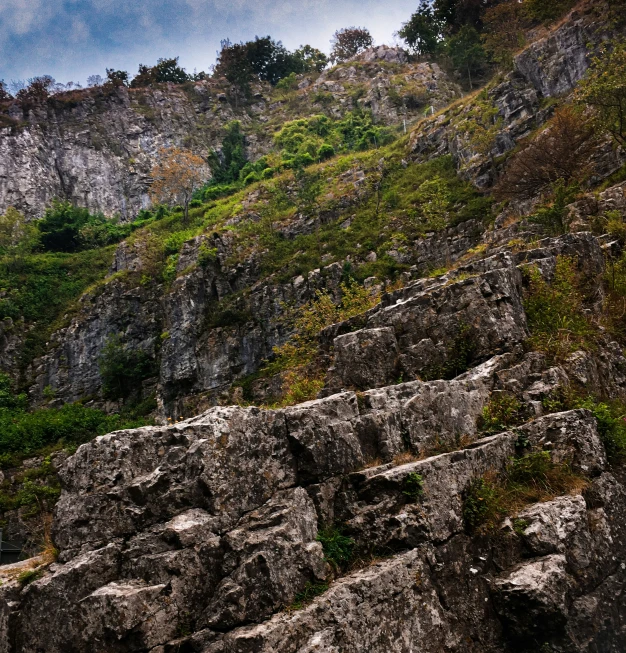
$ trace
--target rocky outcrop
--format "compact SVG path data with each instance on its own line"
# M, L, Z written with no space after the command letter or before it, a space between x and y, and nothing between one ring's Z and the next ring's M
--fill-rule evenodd
M268 84L254 84L249 103L231 102L232 89L224 79L212 79L178 85L169 84L156 88L101 87L66 92L53 96L40 106L24 110L17 103L0 105L3 124L0 133L0 214L9 206L14 206L32 218L40 217L53 198L67 199L81 206L126 220L133 220L140 209L149 207L150 171L158 159L159 149L177 145L205 157L208 151L220 149L224 126L233 119L240 120L246 133L246 154L250 160L256 160L271 148L273 131L263 125L326 112L338 118L353 109L353 95L357 88L365 92L357 104L371 112L377 122L390 125L418 116L424 105L444 106L461 93L459 89L436 64L409 64L403 51L382 46L363 53L360 64L335 68L322 74L301 79L295 115L290 101L276 95ZM401 90L408 83L419 103L401 111L389 73L384 66L394 66ZM325 94L326 104L319 104L319 94Z
M416 158L421 159L449 154L453 156L461 173L482 188L489 188L495 180L495 160L513 149L517 141L529 135L548 120L552 112L545 100L549 98L558 98L569 95L587 71L595 49L611 36L612 23L597 20L602 11L606 12L609 3L599 2L597 8L591 3L583 3L545 37L531 44L515 57L513 70L499 83L487 87L479 97L453 107L433 118L424 121L411 133L411 148ZM600 157L599 166L607 176L622 164L622 155L609 147ZM471 135L477 130L483 136L475 141Z

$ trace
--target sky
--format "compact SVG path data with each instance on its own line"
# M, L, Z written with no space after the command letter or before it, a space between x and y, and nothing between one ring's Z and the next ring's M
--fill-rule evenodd
M268 34L292 50L306 42L328 53L330 38L336 29L354 25L369 28L377 44L394 42L393 34L416 8L418 0L212 0L0 0L0 80L25 79L47 73L63 84L72 81L84 84L88 75L99 74L104 76L107 67L136 73L139 64L153 65L159 57L180 57L180 64L189 72L207 70L214 61L221 39L228 37L233 41L247 40Z

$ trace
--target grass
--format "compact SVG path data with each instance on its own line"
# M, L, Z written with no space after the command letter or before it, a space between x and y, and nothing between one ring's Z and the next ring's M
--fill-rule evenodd
M329 587L329 584L324 582L307 582L303 590L295 595L294 602L285 609L288 611L292 611L299 610L311 603L314 599L327 591Z
M18 260L0 260L0 319L11 318L15 323L23 320L33 328L27 329L21 356L21 367L26 367L35 357L44 353L46 343L55 327L59 326L63 315L69 311L74 303L89 286L104 278L112 262L114 246L74 253L40 253L27 255Z
M571 353L581 349L590 351L596 348L597 327L585 311L585 297L582 280L576 269L576 262L570 257L558 256L553 280L550 284L543 277L537 268L530 268L527 272L527 290L524 300L524 306L528 320L528 324L531 335L528 342L531 349L544 352L555 360L561 360Z
M494 533L505 516L513 515L527 505L552 499L557 496L581 490L587 484L584 479L572 473L568 466L554 464L548 451L534 451L512 460L502 475L491 473L473 480L466 492L463 505L463 518L468 531L485 534Z

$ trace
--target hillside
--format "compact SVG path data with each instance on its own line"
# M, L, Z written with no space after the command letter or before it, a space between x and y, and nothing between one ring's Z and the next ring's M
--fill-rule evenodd
M255 84L248 102L240 103L227 82L216 78L144 89L105 86L54 95L38 108L18 115L15 101L0 104L0 211L14 205L28 216L24 233L40 228L75 205L103 213L102 222L87 223L92 244L61 252L43 247L5 252L0 278L0 451L4 539L23 539L28 560L0 567L0 653L45 651L255 653L521 652L602 653L624 651L626 396L626 133L596 96L624 89L626 28L612 3L583 1L525 36L527 42L479 89L466 93L451 71L382 45L320 73L291 76L288 84ZM150 206L151 173L163 146L179 146L204 156L214 149L223 174L234 143L245 151L234 179L196 191L186 221L182 207Z

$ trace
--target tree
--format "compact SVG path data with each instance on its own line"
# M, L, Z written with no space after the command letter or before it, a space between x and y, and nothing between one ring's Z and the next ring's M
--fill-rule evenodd
M373 45L373 38L367 29L359 27L347 27L335 32L330 42L332 46L331 54L329 59L332 63L343 62L355 56Z
M212 151L209 156L208 161L212 174L211 184L219 184L232 184L238 180L240 171L245 165L247 161L244 148L245 144L244 136L241 130L241 123L238 121L233 121L226 126L226 134L222 142L221 151L221 156L218 156L216 152Z
M11 99L11 96L5 83L4 80L0 80L0 101Z
M23 214L13 207L8 207L4 214L0 216L0 251L7 256L11 257L15 260L21 259L24 255L30 253L37 242L37 230L34 226L27 222Z
M591 106L595 112L595 124L598 131L608 132L619 145L626 148L626 41L618 41L603 46L598 56L593 58L591 67L586 76L580 83L577 95L579 103L583 106Z
M481 36L485 48L494 62L508 66L512 65L512 54L518 49L524 45L524 29L527 24L524 18L523 5L514 0L509 0L488 9L485 13L483 19L483 32Z
M180 84L190 80L190 78L184 70L178 64L178 57L168 59L158 58L156 66L150 67L140 63L137 76L133 78L130 86L134 88L151 86L161 83L173 83Z
M214 76L219 77L223 77L235 87L237 92L247 96L249 93L249 85L253 71L249 59L246 45L242 43L231 43L229 39L221 40L221 49L217 56L217 62L214 69ZM236 93L235 98L236 105L238 101L238 97Z
M87 77L87 86L90 87L103 86L101 85L105 82L104 81L101 75L97 74L93 75L91 75Z
M580 114L570 107L564 107L557 110L548 127L513 156L504 174L495 188L495 196L502 200L523 200L535 197L553 189L559 181L567 187L580 184L592 170L590 162L596 143L593 128Z
M121 86L128 86L129 76L128 72L120 70L108 69L107 67L106 71L107 77L106 83L116 87Z
M28 86L18 91L16 95L17 101L26 109L43 104L49 96L55 85L55 80L49 75L42 75L44 76L35 77L28 80Z
M207 166L204 160L191 152L175 147L160 149L160 161L152 168L151 175L153 180L150 190L152 201L173 204L182 204L184 211L184 222L187 223L189 204L193 196L194 191L201 187L207 178Z
M470 89L473 88L472 76L481 72L486 62L486 57L485 52L482 46L480 37L475 28L465 24L459 31L459 32L450 38L446 45L447 53L455 69L467 73Z
M320 72L325 68L328 63L328 57L321 51L307 44L308 45L302 45L293 53L295 58L300 62L302 67L302 72Z
M417 10L411 17L408 22L404 23L398 33L399 36L404 39L413 52L418 55L436 55L440 51L444 35L445 21L435 16L431 3L426 0L421 0L420 4Z

